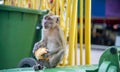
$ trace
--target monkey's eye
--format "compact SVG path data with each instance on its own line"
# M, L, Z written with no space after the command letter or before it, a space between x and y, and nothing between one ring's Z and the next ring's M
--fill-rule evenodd
M49 16L47 20L52 20L51 16L50 18Z
M52 20L52 18L48 16L47 17L46 15L45 20Z
M50 16L45 16L45 20L46 19Z

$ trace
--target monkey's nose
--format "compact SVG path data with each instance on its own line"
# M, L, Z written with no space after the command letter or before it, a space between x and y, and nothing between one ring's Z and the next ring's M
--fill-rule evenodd
M45 26L47 23L48 22L44 22Z

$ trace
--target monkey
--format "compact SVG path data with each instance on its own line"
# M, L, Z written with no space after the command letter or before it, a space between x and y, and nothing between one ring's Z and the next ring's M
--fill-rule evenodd
M37 58L37 60L39 64L48 68L52 68L56 67L58 63L62 60L65 53L65 45L64 34L62 30L61 31L59 24L60 26L60 20L59 16L52 14L49 13L43 17L42 22L42 39L36 43L35 44L33 48L33 53L35 56L35 52L38 52L36 51L42 48L46 48L45 51L45 53L43 53L40 55L44 57L42 58L48 58L47 60L43 59L41 59Z

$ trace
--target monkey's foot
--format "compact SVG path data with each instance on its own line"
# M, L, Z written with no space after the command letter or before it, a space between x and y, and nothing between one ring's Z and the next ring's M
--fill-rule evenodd
M44 67L42 65L38 64L36 65L33 66L33 67L35 71L42 70L43 70Z

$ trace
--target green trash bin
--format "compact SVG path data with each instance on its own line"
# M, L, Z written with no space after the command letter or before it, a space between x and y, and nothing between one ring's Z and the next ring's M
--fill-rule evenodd
M35 10L23 8L14 7L12 6L0 5L0 69L12 68L17 67L18 64L21 59L25 58L30 56L32 51L31 51L33 47L35 34L36 26L40 21L43 16L43 15L48 13L48 11Z

